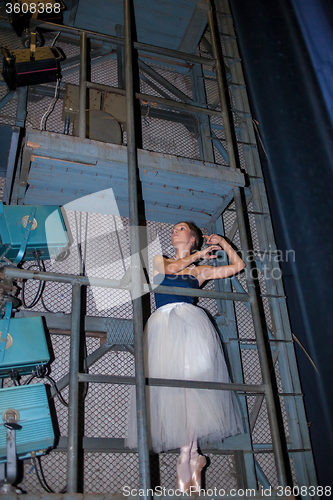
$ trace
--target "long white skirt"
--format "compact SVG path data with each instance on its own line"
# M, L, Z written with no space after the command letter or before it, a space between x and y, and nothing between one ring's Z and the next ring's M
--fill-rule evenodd
M144 334L146 376L152 378L221 382L229 382L229 376L223 353L219 336L205 312L200 308L187 303L172 303L161 307L152 314L147 323ZM203 389L173 388L152 386L147 388L148 434L150 448L157 452L169 450L186 445L197 439L201 445L221 442L223 438L243 432L242 420L238 403L233 392ZM125 445L130 448L137 448L137 435L135 393L133 386L128 423L128 429Z

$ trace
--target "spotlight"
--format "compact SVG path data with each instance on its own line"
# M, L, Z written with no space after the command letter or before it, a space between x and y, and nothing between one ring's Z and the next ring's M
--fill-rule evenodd
M15 488L11 487L17 481L17 457L21 460L32 457L32 458L46 454L47 450L54 446L55 437L47 395L45 384L32 384L27 385L0 389L0 463L6 463L6 478L4 483L0 487L0 493L15 493Z
M10 51L7 47L2 47L1 51L3 55L3 66L2 75L9 89L14 90L18 87L46 83L55 81L60 78L60 67L59 63L63 56L59 49L55 47L36 47L36 33L32 33L30 48Z

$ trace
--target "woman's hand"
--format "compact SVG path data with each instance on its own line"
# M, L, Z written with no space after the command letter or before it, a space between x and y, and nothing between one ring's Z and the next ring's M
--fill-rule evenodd
M220 245L221 247L221 242L222 244L224 240L225 242L224 238L216 234L212 234L210 235L203 235L203 239L204 237L206 239L206 243L212 245Z
M202 259L212 259L218 257L214 254L210 255L210 252L218 250L221 250L221 247L218 245L210 245L210 246L204 249L197 252L196 253L197 256Z

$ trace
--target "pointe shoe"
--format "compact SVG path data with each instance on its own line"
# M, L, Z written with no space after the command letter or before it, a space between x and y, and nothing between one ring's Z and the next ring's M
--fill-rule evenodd
M207 464L207 460L205 456L201 455L197 455L196 458L190 460L191 480L191 492L195 492L199 493L201 489L202 481L202 470L205 466Z
M191 482L191 473L190 469L189 464L188 462L180 462L178 457L177 466L177 489L181 491L182 493L186 493L190 492Z

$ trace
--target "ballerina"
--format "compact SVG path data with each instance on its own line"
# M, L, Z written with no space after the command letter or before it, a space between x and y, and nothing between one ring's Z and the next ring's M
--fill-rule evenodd
M201 471L206 464L206 458L198 452L198 439L201 445L215 443L226 437L243 432L242 421L238 404L231 391L151 386L147 387L148 427L150 446L157 453L180 447L180 453L177 463L177 486L180 491L193 493L201 490ZM152 378L218 382L230 382L219 336L205 312L199 307L193 305L194 297L164 294L157 293L155 297L157 310L150 316L145 329L144 338L146 369L146 376ZM171 237L172 244L176 251L173 258L166 258L160 254L154 257L154 283L166 286L178 286L188 288L198 288L207 280L224 278L234 275L244 268L245 264L223 237L215 234L203 236L209 246L200 251L201 235L200 231L192 222L180 222L173 227ZM137 447L135 400L135 395L133 390L130 410L126 443L129 448ZM225 266L195 265L198 259L215 259L216 255L211 252L225 249L231 264Z

